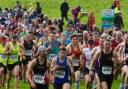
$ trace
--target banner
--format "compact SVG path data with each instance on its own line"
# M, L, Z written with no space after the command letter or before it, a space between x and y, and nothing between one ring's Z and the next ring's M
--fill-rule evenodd
M107 10L103 10L102 13L102 29L106 28L110 28L114 26L114 10L112 9L105 9Z

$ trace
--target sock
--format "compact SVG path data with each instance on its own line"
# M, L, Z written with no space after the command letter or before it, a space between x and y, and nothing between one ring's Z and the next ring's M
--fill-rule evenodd
M120 83L120 88L118 89L124 89L124 83L122 83L124 82Z
M75 81L75 89L79 89L79 86L80 82L79 81Z

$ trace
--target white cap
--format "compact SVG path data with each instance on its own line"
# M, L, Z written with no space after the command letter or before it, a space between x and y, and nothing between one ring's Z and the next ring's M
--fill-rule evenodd
M46 47L44 46L39 46L38 48L38 52L40 52L46 50Z

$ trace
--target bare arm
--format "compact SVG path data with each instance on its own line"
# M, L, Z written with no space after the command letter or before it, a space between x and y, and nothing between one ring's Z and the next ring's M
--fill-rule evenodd
M27 73L26 71L26 76L30 83L33 82L32 77L32 73L33 69L36 64L36 59L33 60L29 63Z
M55 71L56 69L56 59L55 57L52 61L50 68L50 71Z
M95 54L91 61L90 66L90 70L94 70L94 65L95 67L96 60L98 60L99 56L100 58L101 52L99 52Z

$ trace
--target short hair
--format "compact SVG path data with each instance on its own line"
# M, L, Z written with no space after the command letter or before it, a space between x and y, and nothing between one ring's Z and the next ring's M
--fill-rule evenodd
M71 40L73 37L77 37L78 39L78 35L74 34L72 35L71 36Z
M60 47L60 51L67 51L66 47L62 46Z

